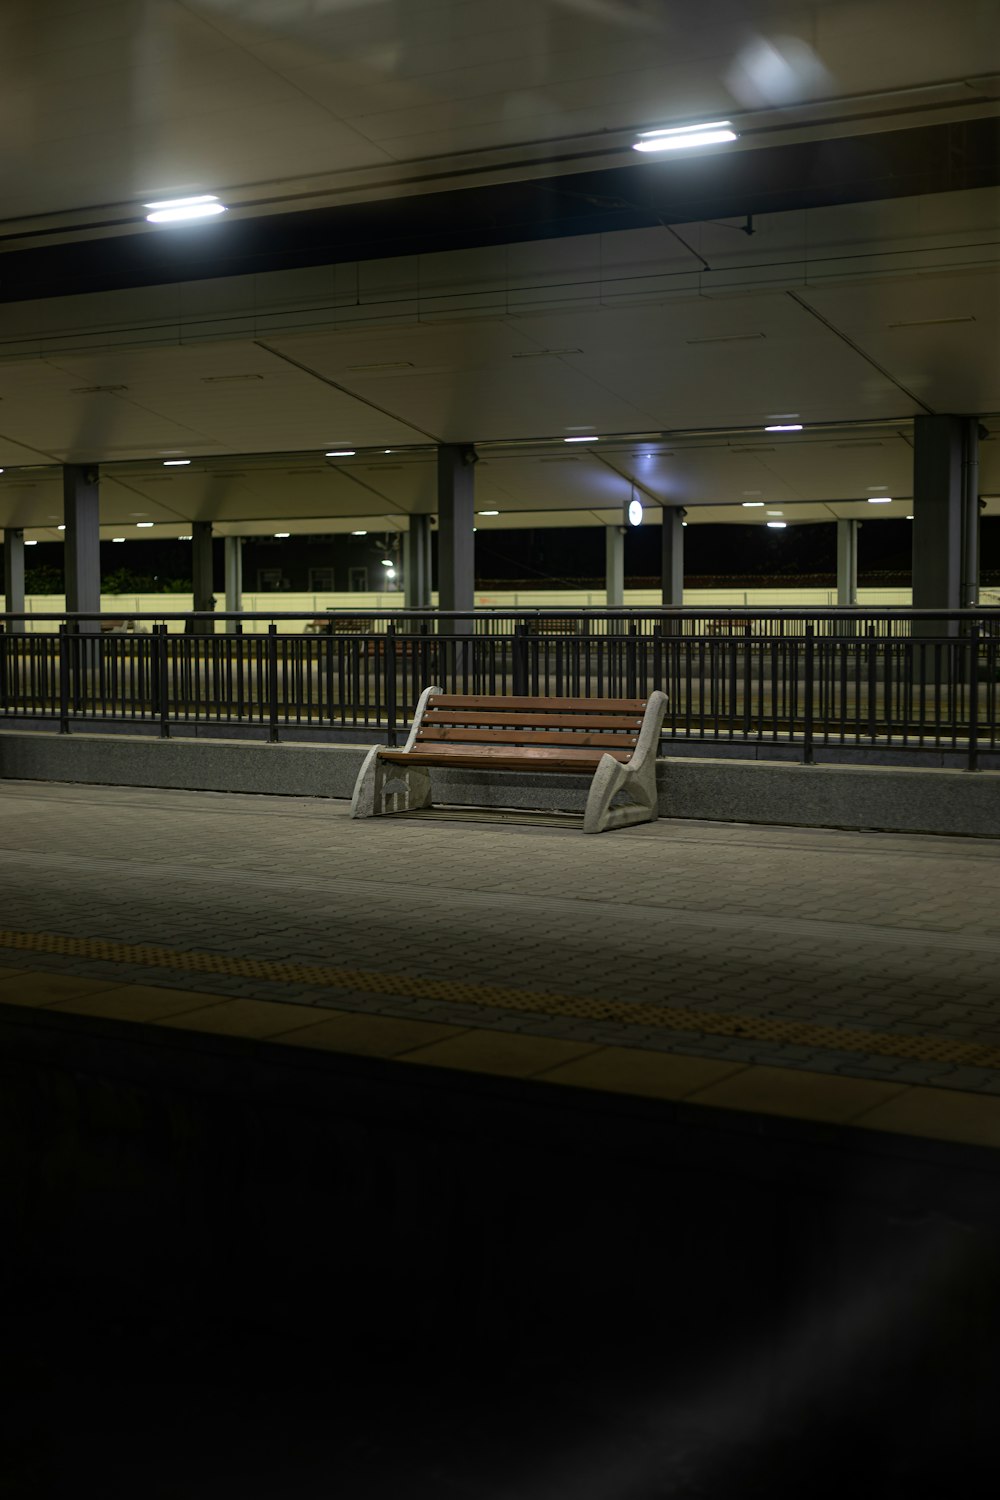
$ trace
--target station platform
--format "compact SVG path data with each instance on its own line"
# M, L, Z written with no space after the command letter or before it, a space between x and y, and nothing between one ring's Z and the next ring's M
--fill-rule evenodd
M36 1430L69 1477L113 1408L138 1438L120 1493L217 1494L220 1472L244 1493L307 1495L332 1476L355 1494L591 1496L840 1494L858 1470L887 1494L963 1476L993 1443L1000 1302L1000 851L994 841L670 820L589 839L564 818L474 813L350 821L346 802L5 781L0 839L0 1234L7 1284L18 1289L3 1437L10 1455ZM151 1449L165 1454L155 1482L146 1467ZM290 1430L303 1468L288 1465Z

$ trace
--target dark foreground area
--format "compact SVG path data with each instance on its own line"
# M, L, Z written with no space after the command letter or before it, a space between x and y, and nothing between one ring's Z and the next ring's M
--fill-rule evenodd
M991 1452L1000 1384L1000 1209L996 1153L852 1130L329 1054L305 1057L227 1038L151 1039L147 1028L9 1011L0 1021L0 1230L5 1298L0 1396L0 1491L7 1500L36 1496L251 1497L401 1496L445 1500L641 1500L962 1492Z

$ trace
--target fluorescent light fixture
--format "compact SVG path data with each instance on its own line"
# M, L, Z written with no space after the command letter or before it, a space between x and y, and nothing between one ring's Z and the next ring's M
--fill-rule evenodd
M778 509L768 509L766 513L770 516L779 517L783 515L783 511Z
M873 504L892 503L892 497L884 496L868 496L867 503Z
M585 436L573 436L564 438L564 442L569 443L578 443L585 442L590 443L598 441L597 435L587 435Z
M765 503L762 501L745 501L741 503L743 508L763 508Z
M477 513L482 516L496 516L500 514L499 510L482 510Z
M62 531L66 530L66 525L63 523L57 526L58 530Z
M356 536L367 536L368 532L365 530L355 530L351 532L351 535Z
M186 466L190 465L191 461L190 459L169 459L163 461L163 466Z
M913 521L914 517L911 513L904 518L908 520L909 521Z
M633 149L642 152L654 152L690 148L734 141L739 138L728 120L641 132L639 138L633 145Z
M110 539L114 543L124 543L126 539L123 537L114 537Z
M335 450L326 453L325 457L340 457L355 456L356 450Z
M216 195L198 195L190 197L144 204L149 211L145 217L149 223L173 223L206 218L220 215L227 211L226 206L220 202Z
M36 539L27 540L23 541L25 546L33 546L38 544Z
M146 528L150 528L154 526L154 523L149 521L141 521L136 523L138 529Z
M766 524L768 528L775 529L783 529L786 527L787 523L783 521L768 521Z
M277 533L273 534L275 538L281 539L285 539L290 537L290 533L285 532L281 533Z
M178 540L187 541L193 540L193 536L190 534L187 534L178 536Z
M785 423L765 426L763 430L766 432L778 432L799 431L803 430L803 424L799 423Z

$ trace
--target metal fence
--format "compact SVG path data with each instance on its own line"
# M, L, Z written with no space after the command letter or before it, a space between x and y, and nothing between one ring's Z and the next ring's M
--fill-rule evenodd
M244 633L245 616L187 616L188 633L168 632L168 615L111 621L92 615L52 616L48 632L21 633L21 616L3 616L0 638L0 721L47 721L64 733L115 723L152 724L166 738L175 727L199 725L223 734L234 725L257 726L276 742L284 733L380 731L393 744L406 729L422 687L433 682L450 692L525 696L638 697L662 687L670 700L663 741L792 746L809 763L821 746L957 752L973 770L981 753L998 749L997 703L1000 609L955 611L733 610L442 612L254 616L267 624L266 633Z

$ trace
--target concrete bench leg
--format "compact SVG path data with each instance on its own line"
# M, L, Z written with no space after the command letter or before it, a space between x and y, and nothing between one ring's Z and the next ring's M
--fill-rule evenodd
M584 818L583 832L590 834L655 820L658 816L655 759L651 758L640 768L622 764L609 755L605 755L597 767L589 793ZM611 804L620 794L630 800L616 807Z
M364 760L356 782L351 807L351 818L366 818L431 807L431 788L429 771L425 767L400 765L380 760L380 750L385 747L373 747Z

